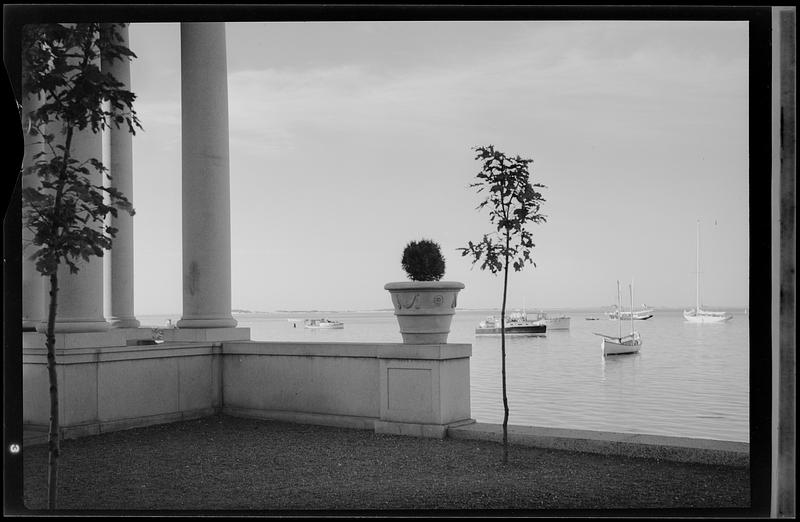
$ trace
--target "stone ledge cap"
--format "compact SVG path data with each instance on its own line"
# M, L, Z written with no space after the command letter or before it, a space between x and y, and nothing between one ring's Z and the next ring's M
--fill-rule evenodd
M126 346L127 342L126 336L123 332L112 330L100 332L80 332L58 333L54 333L55 349L72 349ZM23 332L22 345L23 349L42 349L46 348L46 336L44 333L32 332Z
M472 348L472 344L465 344L445 343L443 344L396 344L383 346L379 345L377 357L381 359L414 359L437 360L467 358L471 356Z

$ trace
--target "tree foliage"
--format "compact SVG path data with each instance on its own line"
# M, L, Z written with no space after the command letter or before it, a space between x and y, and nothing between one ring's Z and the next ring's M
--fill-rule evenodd
M103 250L111 248L111 241L117 230L105 224L106 215L116 216L120 209L133 215L134 211L127 197L114 188L97 181L96 172L110 179L109 171L98 158L77 158L73 156L73 141L76 132L88 129L96 133L110 126L119 128L124 124L133 135L141 125L133 108L135 95L109 73L100 69L100 62L134 58L135 54L126 47L116 24L81 23L27 25L23 32L23 62L22 91L38 99L37 108L23 115L23 128L38 138L43 149L32 158L32 164L23 170L23 176L35 176L38 182L23 188L23 222L32 233L32 242L36 249L32 256L40 273L46 276L54 273L62 262L68 265L72 274L78 271L77 260L103 255Z
M412 281L439 281L445 272L445 260L441 252L439 244L431 240L425 239L420 239L422 240L409 242L404 249L401 264L402 267Z
M490 221L495 227L497 231L485 235L477 242L468 241L468 247L457 249L462 251L462 256L472 256L473 264L481 263L480 268L496 274L506 269L508 260L515 271L521 271L526 263L536 265L530 253L535 246L531 232L524 227L529 223L537 224L546 222L546 217L540 213L541 204L545 201L542 195L537 189L546 187L540 183L531 184L529 166L533 159L523 159L519 156L510 158L490 145L485 147L476 147L477 155L475 159L482 161L482 169L477 175L478 181L469 185L480 193L485 193L485 199L477 206L478 211L488 207Z

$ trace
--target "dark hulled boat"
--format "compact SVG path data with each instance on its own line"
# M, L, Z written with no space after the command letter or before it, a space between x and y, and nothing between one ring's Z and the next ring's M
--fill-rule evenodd
M546 335L546 324L542 321L529 321L525 313L515 313L506 317L505 326L505 331L506 335ZM493 316L490 316L476 327L475 332L478 335L500 335L502 328L500 319Z

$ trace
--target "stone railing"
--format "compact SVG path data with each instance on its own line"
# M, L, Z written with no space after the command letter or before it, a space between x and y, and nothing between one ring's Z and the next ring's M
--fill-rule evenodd
M219 412L235 415L374 430L378 432L444 438L448 427L470 424L469 362L471 344L410 345L397 343L300 343L244 341L218 341L190 330L164 331L166 343L139 345L122 333L64 334L57 336L60 421L65 438L210 415ZM25 426L35 429L46 428L50 414L45 351L42 334L31 334L24 339L23 360L23 414ZM192 339L179 338L191 334Z

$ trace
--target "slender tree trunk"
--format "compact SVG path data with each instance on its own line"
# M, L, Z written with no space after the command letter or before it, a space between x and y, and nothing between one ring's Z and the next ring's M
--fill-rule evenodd
M54 331L57 305L58 283L57 271L50 275L50 301L46 333L47 367L49 379L50 403L49 448L48 471L48 508L52 510L56 508L58 474L58 460L60 449L58 394L58 388L56 368Z
M502 389L504 410L503 429L503 463L508 463L508 426L509 410L507 394L506 361L505 332L505 318L507 298L508 274L508 254L505 255L504 273L503 297L501 315L501 347L502 365L501 369L502 375ZM507 252L509 241L507 237L506 247Z
M56 367L54 330L57 310L58 282L58 261L54 270L50 275L50 300L47 323L46 334L47 364L50 395L50 418L48 442L49 449L48 464L48 507L51 511L56 509L58 477L58 460L60 453L60 431L58 397L58 384ZM63 168L58 178L62 181L58 186L54 201L55 215L59 215L64 191L63 181L66 177L67 164L70 158L71 146L73 135L73 128L68 126L65 139Z

